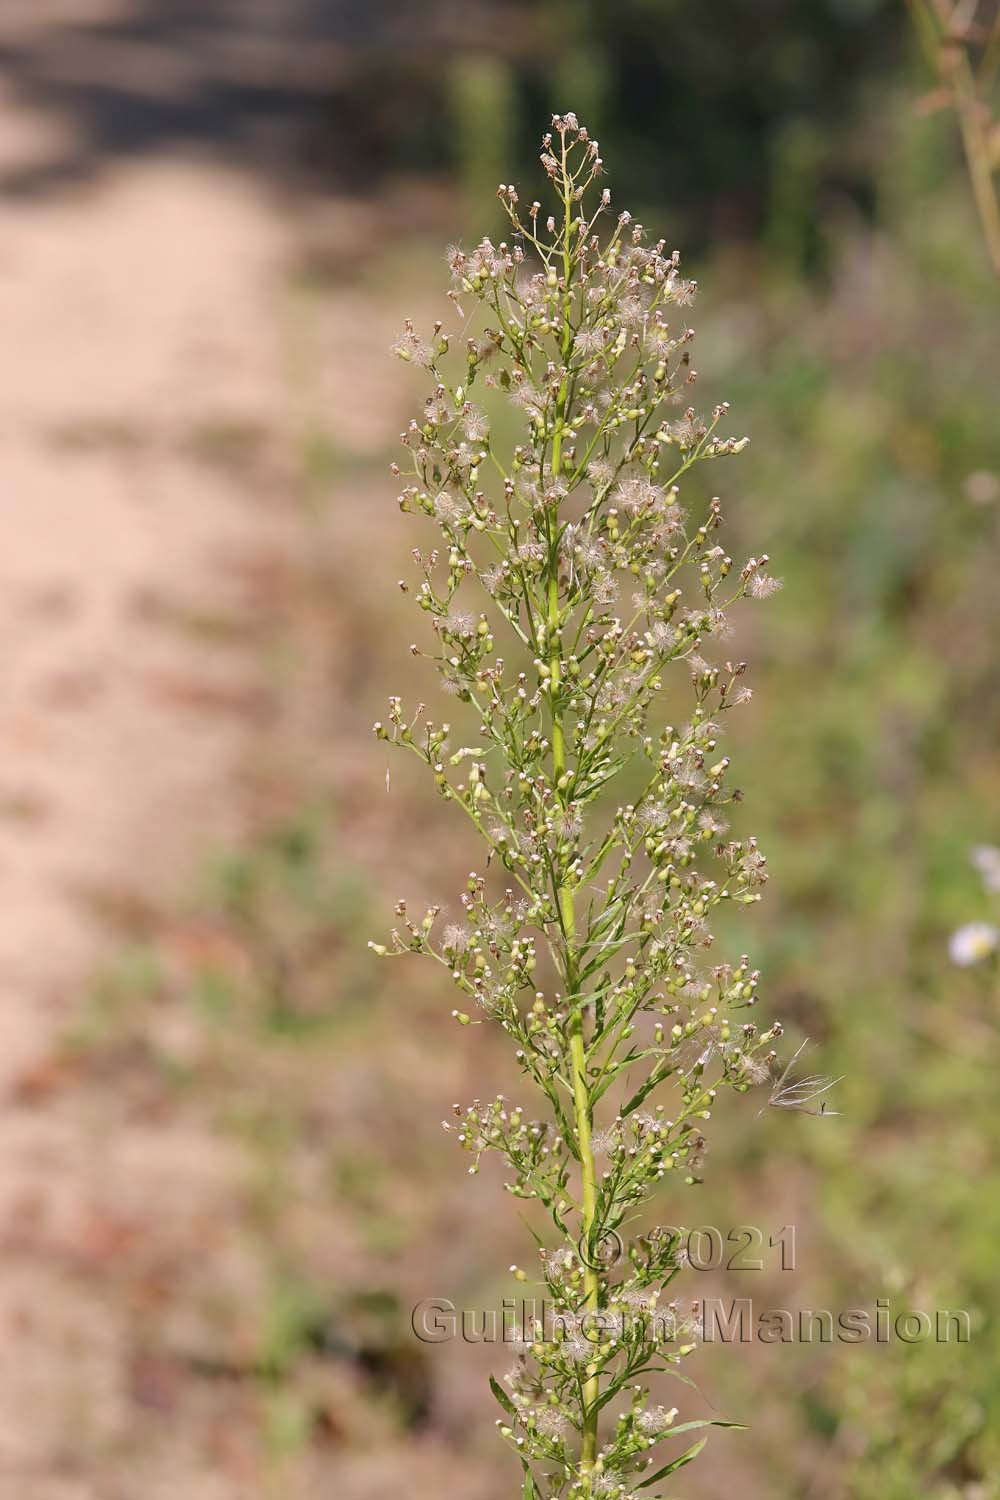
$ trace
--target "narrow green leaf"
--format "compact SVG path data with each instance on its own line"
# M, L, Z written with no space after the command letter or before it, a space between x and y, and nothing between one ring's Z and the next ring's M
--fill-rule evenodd
M689 1463L701 1452L707 1442L707 1438L703 1438L683 1454L660 1469L653 1475L638 1486L639 1489L645 1489Z
M674 1435L684 1432L707 1427L714 1427L739 1430L747 1430L746 1424L713 1419L698 1419L684 1422L665 1430L661 1435L664 1440Z
M489 1384L495 1398L504 1411L514 1419L517 1414L514 1405L510 1398L500 1385L498 1381L491 1375L489 1378Z
M669 1069L661 1072L654 1072L647 1080L640 1089L631 1096L621 1108L620 1112L625 1119L643 1103L648 1096L673 1070Z
M533 1239L540 1250L545 1249L545 1243L542 1237L534 1227L525 1220L524 1215L520 1215L521 1221L524 1226Z

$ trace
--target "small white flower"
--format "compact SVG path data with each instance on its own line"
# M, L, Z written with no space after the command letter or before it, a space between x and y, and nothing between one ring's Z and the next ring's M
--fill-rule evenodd
M1000 848L988 845L980 845L973 848L971 856L972 862L982 879L988 893L1000 893Z
M467 952L472 937L467 928L456 924L450 924L444 928L443 939L443 945L445 949L460 954Z
M531 1415L534 1420L536 1430L545 1436L555 1439L561 1438L566 1432L568 1428L568 1421L564 1414L555 1408L547 1406L532 1411Z
M466 438L471 442L482 442L489 436L489 421L486 413L477 407L470 405L465 409L463 425Z
M677 1408L665 1409L662 1405L642 1411L636 1416L636 1426L643 1433L647 1435L656 1435L662 1432L670 1426L677 1414Z
M747 592L752 599L764 599L779 591L782 586L782 581L766 573L755 573L751 578L747 586Z
M984 922L972 922L964 924L953 932L949 941L949 955L954 964L964 967L973 965L982 961L997 951L1000 940L1000 931L992 924Z

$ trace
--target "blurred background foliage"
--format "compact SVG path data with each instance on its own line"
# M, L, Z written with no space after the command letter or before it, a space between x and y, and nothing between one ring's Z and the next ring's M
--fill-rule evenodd
M1000 997L984 970L948 967L949 928L988 911L968 850L1000 838L1000 449L997 292L978 233L952 117L915 109L927 79L896 0L615 0L360 6L315 3L268 14L260 35L330 45L328 83L209 94L229 120L225 151L272 135L254 170L281 168L282 190L375 206L375 230L360 255L309 253L289 278L297 318L311 321L343 293L380 318L444 311L443 241L493 228L496 181L532 184L538 132L553 109L574 108L600 138L616 199L681 248L703 291L693 314L705 404L730 400L732 430L753 434L748 454L718 478L736 549L769 552L786 588L770 606L738 622L737 651L751 660L755 700L731 748L747 798L741 831L759 834L773 876L763 908L730 936L765 970L767 1010L813 1041L817 1068L842 1076L834 1121L723 1112L716 1124L705 1189L662 1213L692 1223L799 1228L799 1273L726 1280L726 1295L751 1295L762 1305L969 1308L973 1343L705 1351L699 1382L717 1407L754 1430L715 1441L684 1493L812 1500L991 1500L1000 1495L1000 1350L994 1320L1000 1193L997 1111ZM253 1268L244 1285L220 1286L204 1266L178 1292L193 1315L180 1342L187 1371L241 1392L281 1495L402 1493L413 1455L438 1442L449 1492L491 1500L512 1493L475 1381L504 1351L415 1345L407 1320L414 1299L436 1293L477 1308L508 1293L502 1267L524 1253L518 1224L487 1173L471 1185L436 1124L451 1102L511 1084L510 1060L486 1028L455 1034L426 976L369 965L363 947L396 896L449 900L469 862L468 841L425 786L394 765L391 797L366 725L414 674L405 648L415 627L394 589L420 536L396 516L387 464L399 421L386 415L383 452L348 452L313 402L294 481L313 558L305 631L340 633L352 667L324 681L344 765L304 762L288 770L283 812L239 845L205 857L199 888L139 921L130 912L68 1046L82 1088L114 1086L122 1116L182 1108L248 1153L241 1226ZM133 25L182 50L236 23L228 9L134 7ZM105 151L100 99L48 94ZM398 404L400 381L373 332L367 356ZM400 1462L373 1480L361 1457L375 1448ZM21 87L38 95L38 77L22 58Z
M573 98L579 117L600 120L599 134L621 195L639 212L668 203L677 234L694 250L719 237L774 237L787 251L809 259L819 254L823 212L836 202L870 211L876 188L880 92L888 80L898 88L910 49L898 6L891 0L768 0L759 6L720 0L708 21L701 9L678 0L553 0L544 4L430 5L417 23L389 5L328 104L337 123L364 132L351 161L365 183L398 169L438 167L455 173L473 197L533 161L538 133L534 122L551 112L551 98Z

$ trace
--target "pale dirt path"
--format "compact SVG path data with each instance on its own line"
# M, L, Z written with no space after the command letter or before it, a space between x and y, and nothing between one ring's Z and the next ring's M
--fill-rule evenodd
M5 1005L0 1085L43 1044L67 983L93 948L93 927L78 898L86 890L125 877L137 896L177 869L196 827L203 837L232 830L233 808L223 793L251 717L259 668L255 653L164 627L164 615L191 609L222 617L251 605L239 564L288 540L282 508L249 504L231 478L184 453L219 430L272 429L281 409L279 341L262 310L272 302L281 246L272 220L237 183L193 168L151 165L80 198L7 211L0 248L0 319L6 352L0 372L0 703L0 905L0 984L12 1003Z
M0 1500L52 1500L140 1492L118 1464L105 1489L99 1454L128 1435L127 1312L98 1300L74 1271L95 1252L96 1206L107 1204L121 1218L144 1206L165 1215L167 1240L189 1237L207 1211L223 1215L233 1176L228 1146L205 1135L124 1133L110 1140L83 1116L22 1106L19 1091L46 1060L83 1000L103 936L94 911L104 902L155 901L191 870L209 842L237 832L247 813L233 779L269 708L256 617L261 576L288 555L297 535L280 483L248 496L241 446L260 443L262 459L285 458L282 281L287 244L279 218L246 183L221 171L175 161L151 162L104 177L85 192L3 206L0 253L0 710L0 1253ZM205 1500L232 1492L178 1447L159 1463L162 1480ZM2 161L46 150L48 126L7 110L0 137ZM155 1470L143 1476L142 1493L153 1495Z

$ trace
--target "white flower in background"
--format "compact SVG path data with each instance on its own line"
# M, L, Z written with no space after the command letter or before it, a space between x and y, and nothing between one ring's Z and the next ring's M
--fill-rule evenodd
M972 862L982 879L988 893L1000 893L1000 848L989 845L980 845L973 848L971 856Z
M949 941L949 955L954 964L965 967L981 962L996 952L1000 941L1000 930L992 924L984 922L970 922L962 925L953 932Z

